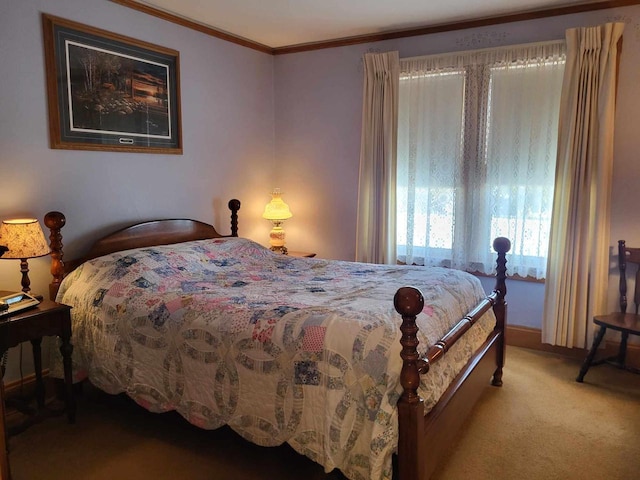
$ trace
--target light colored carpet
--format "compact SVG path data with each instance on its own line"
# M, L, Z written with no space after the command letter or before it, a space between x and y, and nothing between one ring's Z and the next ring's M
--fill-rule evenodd
M623 480L640 478L640 376L603 366L592 368L581 385L574 381L580 366L578 361L509 346L503 388L488 388L459 436L455 446L434 475L434 480L554 480L596 480L600 479ZM80 400L76 425L68 425L63 417L51 418L10 439L10 460L13 480L56 480L60 479L107 480L119 479L188 480L299 480L340 480L344 478L336 471L326 475L319 466L292 451L289 447L265 448L251 445L226 428L214 431L204 431L191 426L175 414L150 414L123 397L112 397L89 388Z
M507 351L507 360L503 386L499 389L489 389L482 398L460 434L456 448L436 473L435 480L487 479L552 480L628 480L640 478L640 376L608 366L591 367L583 384L575 382L580 366L580 362L549 354L511 347Z

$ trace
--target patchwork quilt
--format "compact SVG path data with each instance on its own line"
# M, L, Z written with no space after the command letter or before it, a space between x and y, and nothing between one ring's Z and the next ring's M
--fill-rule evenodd
M398 287L410 285L422 290L426 306L418 318L420 348L433 344L486 295L478 279L461 271L433 267L389 266L282 256L244 238L223 238L124 251L87 261L63 281L57 300L72 306L75 379L89 378L97 387L114 394L123 392L154 413L175 410L193 424L210 430L227 424L246 439L266 447L286 442L330 471L338 467L350 480L391 479L391 458L397 445L398 425L396 404L400 395L400 317L393 308L393 298ZM423 377L420 392L428 409L432 407L467 360L493 329L496 320L490 311ZM62 378L62 367L52 355L52 374Z

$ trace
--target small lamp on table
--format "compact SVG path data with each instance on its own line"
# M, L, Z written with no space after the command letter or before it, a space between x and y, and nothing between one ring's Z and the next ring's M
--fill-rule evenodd
M0 225L0 245L6 246L8 250L2 255L2 259L19 259L21 268L22 278L22 291L26 293L30 293L30 280L28 276L29 269L27 259L44 256L49 254L50 250L43 231L38 220L33 218L25 218L21 219L4 220Z
M284 220L291 218L292 214L287 204L281 199L281 190L277 188L271 193L272 199L266 206L262 217L269 220L273 223L273 227L270 233L270 248L272 251L286 255L288 252L285 243L285 233L282 227Z

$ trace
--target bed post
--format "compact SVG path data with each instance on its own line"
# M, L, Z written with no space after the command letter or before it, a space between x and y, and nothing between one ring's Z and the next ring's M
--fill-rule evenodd
M506 281L506 253L510 250L511 246L509 239L502 237L497 237L493 243L493 248L498 254L496 262L496 282L494 291L497 295L493 308L496 319L496 329L500 331L496 359L496 369L493 376L492 385L497 386L502 386L502 378L505 355L505 349L506 343L505 339L506 327L507 305L505 298L507 292Z
M242 203L238 199L233 199L228 202L228 207L231 211L231 237L238 237L238 212Z
M423 479L424 463L417 452L423 452L422 443L424 436L424 402L417 392L420 382L420 373L426 373L428 366L425 361L421 359L417 349L418 341L416 336L418 329L416 322L416 316L424 309L424 299L421 292L413 287L401 287L394 296L394 305L396 310L402 317L402 324L400 328L402 335L400 342L402 346L401 356L403 360L403 364L400 377L403 392L398 402L399 425L403 426L399 431L398 447L399 469L399 480Z
M63 247L61 231L66 222L66 217L61 212L53 211L46 214L44 218L45 225L49 228L50 232L51 264L51 272L53 279L49 286L49 296L51 300L55 300L61 283L64 276Z

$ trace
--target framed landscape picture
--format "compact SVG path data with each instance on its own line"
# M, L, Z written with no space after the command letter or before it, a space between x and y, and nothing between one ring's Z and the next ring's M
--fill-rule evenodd
M157 153L182 154L179 70L179 52L166 48L49 15L42 14L48 98L50 148Z

